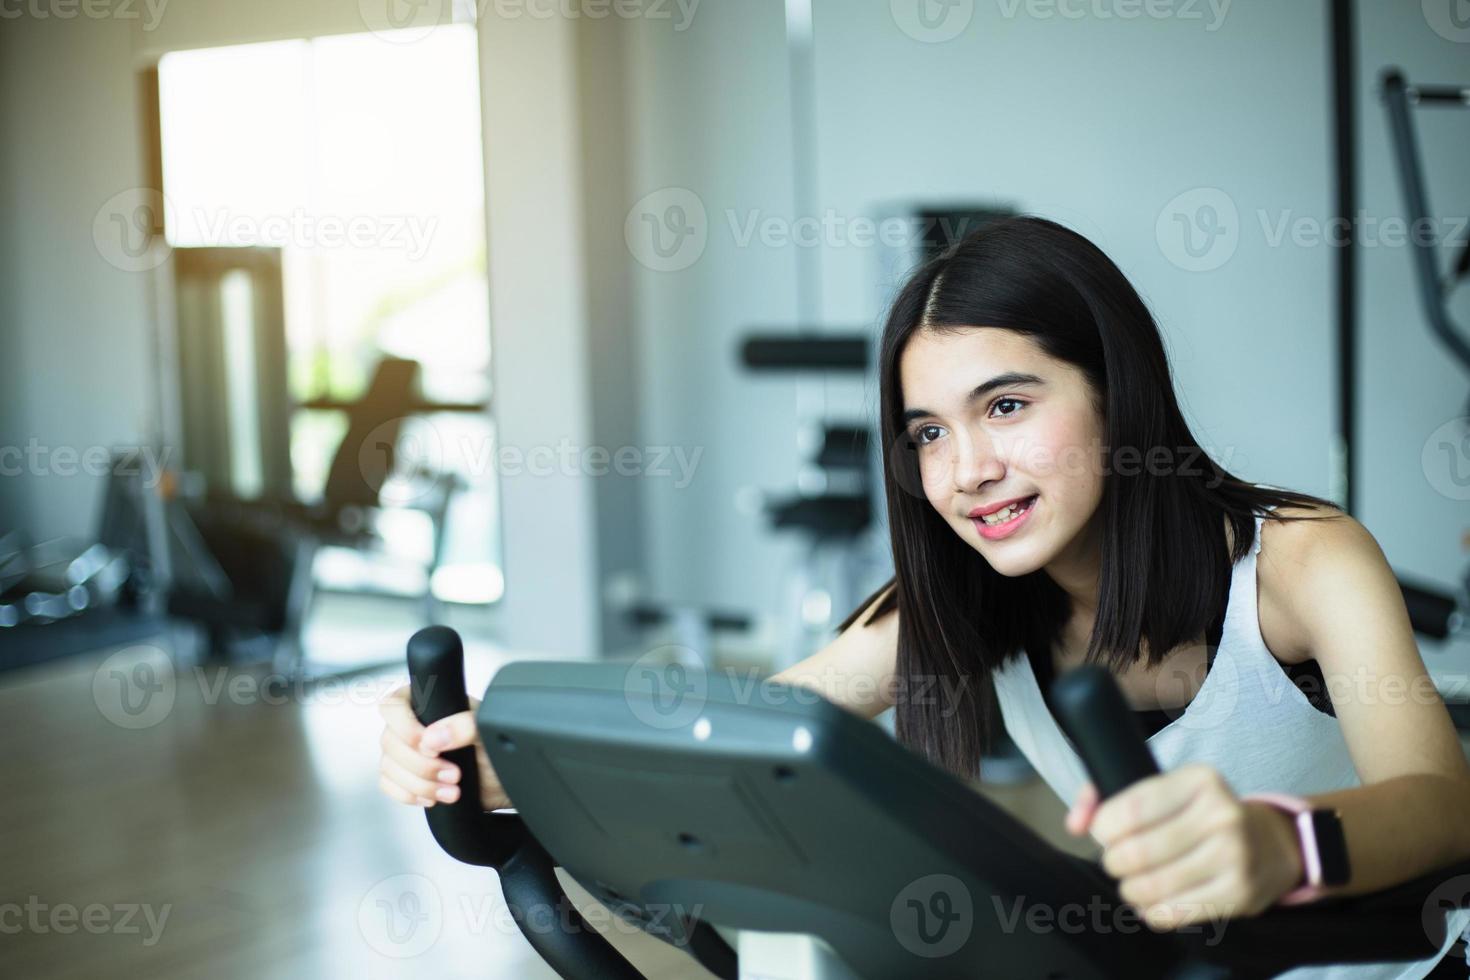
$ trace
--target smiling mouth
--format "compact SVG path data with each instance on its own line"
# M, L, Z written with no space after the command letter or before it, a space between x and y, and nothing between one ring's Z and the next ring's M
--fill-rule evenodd
M1029 511L1037 500L1037 494L990 514L975 519L988 528L998 528L1010 523Z

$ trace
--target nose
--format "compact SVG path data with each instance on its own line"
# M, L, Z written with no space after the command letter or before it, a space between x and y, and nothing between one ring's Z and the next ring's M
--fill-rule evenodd
M954 448L951 461L951 470L955 492L976 493L982 488L1003 478L1006 470L1005 462L1000 448L987 434L963 432L951 441Z

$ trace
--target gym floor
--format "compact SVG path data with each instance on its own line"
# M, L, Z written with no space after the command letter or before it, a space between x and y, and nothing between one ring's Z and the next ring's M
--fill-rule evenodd
M374 700L401 676L396 667L313 688L265 688L263 671L182 668L174 672L169 706L121 716L107 689L113 649L0 674L0 717L5 717L11 749L0 762L0 780L10 788L0 821L0 867L5 868L5 975L159 980L370 977L554 978L506 916L493 873L458 864L438 851L418 811L390 803L376 789L379 722ZM1057 845L1085 855L1093 847L1062 832L1063 806L1037 778L1022 786L988 788L986 792ZM649 977L708 977L680 952L613 926L603 930ZM376 886L402 875L418 875L422 908L384 909ZM467 652L471 688L483 683L507 654L473 644ZM608 922L573 884L569 890L594 922ZM388 917L419 920L423 933L394 931ZM30 924L15 933L18 914Z
M437 849L419 811L392 804L377 791L378 717L371 694L396 683L396 673L358 675L351 686L325 686L312 693L261 689L262 672L177 671L166 718L132 730L115 725L93 691L110 651L0 676L0 713L12 735L0 773L12 788L0 826L0 867L5 867L5 900L29 919L32 925L4 938L4 975L73 978L192 980L199 978L554 977L505 918L494 873L457 864ZM375 930L385 912L377 908L374 885L404 873L423 875L442 904L426 923L433 942L401 945ZM653 977L691 976L682 954L644 936L615 938ZM478 669L494 668L482 655Z

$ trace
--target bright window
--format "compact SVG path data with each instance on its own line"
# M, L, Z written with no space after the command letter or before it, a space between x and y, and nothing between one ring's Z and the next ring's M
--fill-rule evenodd
M167 240L171 246L272 246L281 248L289 392L295 403L350 401L361 395L379 358L390 355L420 362L426 400L463 406L488 403L490 354L477 48L472 24L441 26L411 44L394 44L370 33L169 53L158 64ZM500 594L494 474L483 465L492 430L488 411L461 411L432 414L417 424L433 426L442 467L457 471L468 488L454 501L442 578L444 598L488 602ZM298 409L291 414L292 479L297 495L308 501L320 495L332 455L346 428L341 411Z

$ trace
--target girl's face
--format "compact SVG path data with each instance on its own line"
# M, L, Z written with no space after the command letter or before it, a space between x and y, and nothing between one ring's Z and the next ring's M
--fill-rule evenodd
M1095 538L1093 520L1103 493L1103 421L1094 406L1091 386L1078 368L1045 354L1028 336L1008 329L979 327L941 332L921 328L912 336L900 358L900 378L906 431L915 444L924 495L941 517L999 573L1014 578L1058 561L1085 559L1084 544ZM996 507L1014 502L1014 508L996 513Z

